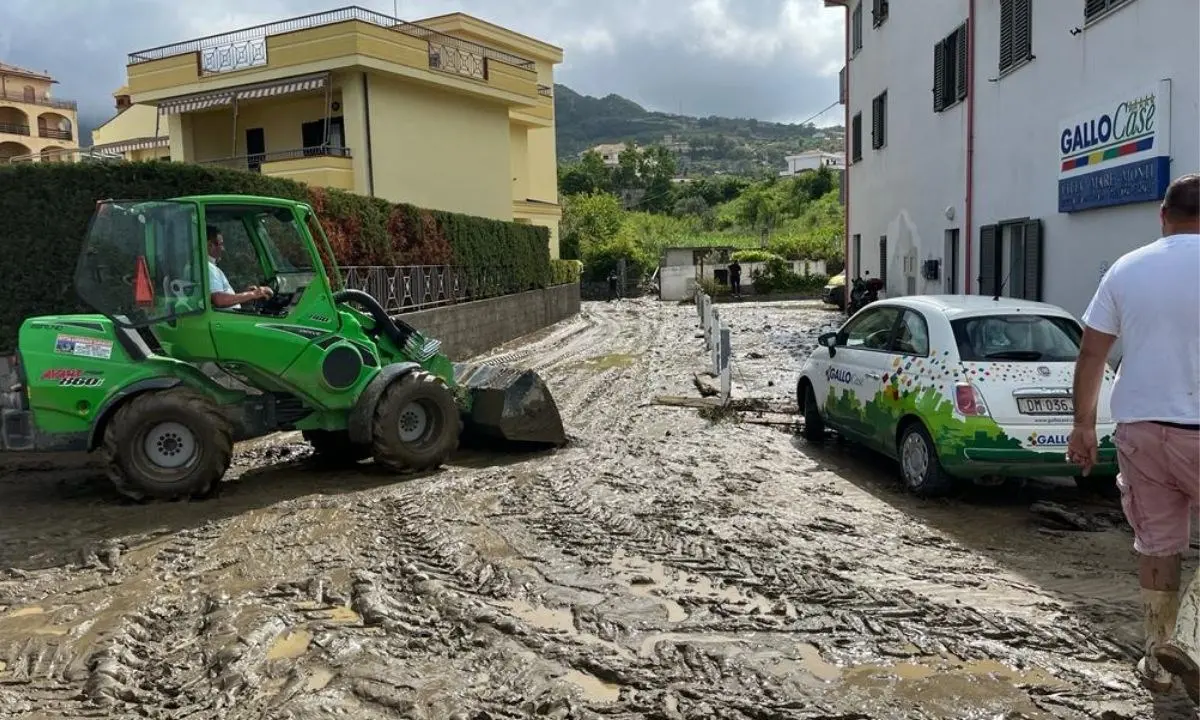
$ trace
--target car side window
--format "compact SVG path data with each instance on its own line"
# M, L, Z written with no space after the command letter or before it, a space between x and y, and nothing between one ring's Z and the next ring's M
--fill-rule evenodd
M927 322L921 314L911 309L906 309L903 313L892 347L894 353L918 356L929 356L929 335Z
M839 335L839 344L849 348L884 351L889 347L893 328L900 311L895 307L881 307L866 311L849 323Z

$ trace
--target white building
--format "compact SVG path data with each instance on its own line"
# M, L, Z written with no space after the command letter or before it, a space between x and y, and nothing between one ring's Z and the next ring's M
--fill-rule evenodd
M814 171L822 167L827 167L833 170L843 170L845 166L845 156L820 150L808 150L795 155L789 155L784 158L788 166L787 170L781 171L779 176L793 176L806 171Z
M1200 59L1196 47L1200 3L1193 0L930 0L899 3L893 15L886 0L825 0L826 6L846 9L846 69L843 75L847 129L847 271L884 277L888 295L941 292L991 293L1045 300L1080 316L1104 271L1119 255L1159 237L1158 204L1171 178L1200 169Z

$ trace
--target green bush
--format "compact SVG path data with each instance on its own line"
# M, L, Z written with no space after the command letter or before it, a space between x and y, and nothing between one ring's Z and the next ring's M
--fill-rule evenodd
M779 256L774 253L765 250L753 249L735 251L730 255L731 261L735 261L741 263L767 262L774 260L783 260Z
M786 293L790 294L809 293L819 293L828 281L828 277L824 275L799 275L792 270L789 263L781 258L776 257L767 261L765 269L752 271L752 283L756 294Z
M183 163L143 162L139 163L31 163L0 166L0 332L0 352L12 351L21 321L29 316L90 311L80 305L73 287L73 275L80 246L96 202L103 199L145 200L204 194L243 194L281 197L310 203L318 214L339 265L392 265L453 264L467 268L469 289L475 299L546 287L552 282L547 228L419 208L331 189L324 189L259 174Z
M583 265L582 261L570 259L551 259L551 285L558 285L578 283L581 277Z

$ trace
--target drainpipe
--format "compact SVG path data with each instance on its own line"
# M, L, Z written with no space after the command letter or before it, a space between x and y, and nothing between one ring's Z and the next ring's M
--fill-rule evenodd
M965 241L964 294L971 294L971 288L973 275L972 266L972 249L974 240L973 223L974 159L974 115L976 88L975 83L975 18L976 0L969 0L968 17L968 39L967 68L968 81L966 153L965 229Z
M850 192L851 156L851 100L850 96L851 76L851 9L848 2L843 2L842 6L845 12L844 64L845 70L844 137L844 169L842 178L844 202L844 231L843 244L844 270L845 281L843 286L844 302L843 307L849 308L851 280L849 275L850 261L850 212L851 196Z

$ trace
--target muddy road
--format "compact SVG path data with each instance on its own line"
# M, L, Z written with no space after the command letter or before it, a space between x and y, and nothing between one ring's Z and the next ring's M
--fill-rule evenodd
M312 467L296 433L244 445L218 499L137 507L114 498L85 464L66 470L11 465L0 476L0 718L523 718L1106 718L1195 717L1181 694L1151 699L1130 673L1141 637L1131 540L1115 502L1080 497L1071 485L1037 484L1023 490L981 488L941 502L906 497L888 465L835 442L809 446L789 426L706 419L695 410L650 405L656 394L696 395L691 374L705 365L692 308L648 301L585 304L582 314L492 358L541 370L556 395L574 441L558 453L502 457L464 452L442 473L400 479L376 472L370 463L337 472ZM734 395L793 402L795 371L821 326L838 317L811 302L722 308L734 334ZM1110 528L1088 533L1048 529L1028 509L1037 498L1054 500Z

